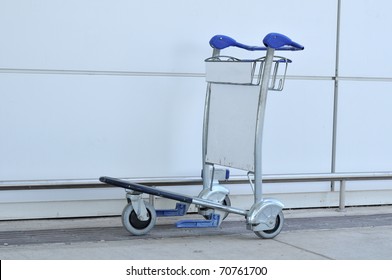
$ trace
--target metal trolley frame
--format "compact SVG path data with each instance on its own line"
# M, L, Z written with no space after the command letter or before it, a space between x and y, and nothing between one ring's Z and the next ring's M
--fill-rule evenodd
M263 198L262 191L262 146L264 118L268 91L279 91L283 90L287 67L291 61L286 58L274 55L275 51L291 51L304 50L303 46L293 41L286 36L278 33L269 33L263 40L264 46L251 46L242 44L227 36L217 35L210 40L210 44L213 49L212 57L206 59L206 72L207 88L204 112L203 139L202 147L203 163L202 175L203 181L203 189L196 198L110 177L101 177L99 181L126 189L126 195L128 202L122 214L122 221L125 228L134 235L142 235L148 233L155 225L157 216L181 216L186 214L190 204L195 204L198 208L198 212L205 218L198 220L187 220L176 222L177 227L218 227L230 212L246 217L247 228L254 231L256 235L262 238L273 238L280 233L284 223L283 204L278 200L271 198ZM230 206L229 192L219 181L229 179L229 171L226 167L248 171L249 180L254 192L254 202L248 211ZM266 55L258 59L241 59L220 55L221 50L230 47L236 47L251 51L266 51ZM145 193L178 201L175 209L163 210L157 210L141 196Z

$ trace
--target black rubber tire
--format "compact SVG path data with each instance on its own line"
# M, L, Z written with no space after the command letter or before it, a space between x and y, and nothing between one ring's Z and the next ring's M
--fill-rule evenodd
M125 207L122 214L122 223L125 229L129 232L134 235L143 235L147 233L155 226L156 222L156 212L153 206L148 203L144 202L148 213L148 219L147 221L143 221L139 220L133 207L131 203L125 206Z
M281 212L277 215L276 220L276 222L274 228L270 230L258 231L254 231L254 232L258 237L266 239L271 239L277 236L281 231L283 227L284 221L284 217L282 212Z

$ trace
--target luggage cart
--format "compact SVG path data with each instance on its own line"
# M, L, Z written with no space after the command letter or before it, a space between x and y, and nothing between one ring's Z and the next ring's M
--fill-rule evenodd
M212 57L206 59L206 71L207 89L205 102L202 151L203 159L202 177L203 181L203 189L197 197L186 196L178 193L170 192L120 179L105 176L100 178L101 182L126 189L127 203L122 214L122 221L125 228L134 235L142 235L148 233L155 225L157 216L182 216L186 214L190 204L196 204L198 212L205 219L178 221L175 226L182 228L186 227L193 228L218 227L229 213L245 216L248 229L254 231L256 235L262 238L273 238L279 234L283 226L284 218L282 211L284 205L279 201L272 198L263 198L262 191L262 149L263 125L268 91L279 91L283 90L288 64L292 62L286 58L274 55L275 51L291 51L304 50L303 46L293 41L286 36L278 33L269 33L263 40L264 46L250 46L242 44L227 36L217 35L210 40L210 44L213 49ZM248 177L254 193L254 201L249 210L232 207L229 197L229 191L219 181L229 179L229 168L233 168L247 171ZM266 51L266 56L256 59L240 59L229 56L221 56L220 51L229 47L235 47L250 51ZM178 201L175 209L161 210L155 210L153 206L143 199L143 194L162 197Z

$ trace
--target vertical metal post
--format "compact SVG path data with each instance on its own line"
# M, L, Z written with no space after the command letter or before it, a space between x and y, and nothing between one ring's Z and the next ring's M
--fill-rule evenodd
M149 204L154 207L155 205L155 196L150 194L148 196ZM156 188L156 186L151 186L152 188Z
M149 195L149 203L151 206L155 206L155 198L154 200L155 196L153 195Z
M259 98L257 115L256 122L255 144L254 167L255 191L254 197L255 203L256 203L262 200L262 148L263 128L264 120L269 84L270 76L272 68L274 53L275 49L269 48L268 47L266 57L264 63Z
M208 130L209 116L210 104L211 86L209 82L207 85L204 110L203 124L202 147L202 157L203 179L203 189L207 189L211 188L212 174L212 165L206 163L207 146L208 136ZM213 51L212 56L219 56L220 54L220 50L214 48Z
M210 182L211 182L212 167L211 164L207 164L206 161L207 150L208 132L209 115L210 103L210 95L211 93L210 84L207 85L207 90L205 100L204 116L203 123L203 129L202 150L202 165L203 169L202 173L203 185L203 189L209 189L211 186Z
M339 72L339 53L340 47L339 49L340 41L340 24L341 4L341 0L338 0L337 15L337 20L336 43L336 56L335 65L334 88L334 94L333 117L333 122L332 141L332 145L331 168L331 173L336 173L336 155L337 137L338 115L338 92L339 86L338 82ZM331 191L335 191L335 183L333 180L331 183Z
M213 52L212 55L213 57L221 55L220 54L220 50L218 49L213 48Z
M344 211L345 209L345 202L346 186L346 180L341 180L340 183L339 201L339 211Z

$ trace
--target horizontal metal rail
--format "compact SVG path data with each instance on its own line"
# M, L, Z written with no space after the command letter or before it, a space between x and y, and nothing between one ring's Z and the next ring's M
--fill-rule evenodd
M339 209L343 210L345 206L346 181L388 180L392 180L392 171L384 172L365 172L343 173L318 173L296 174L287 174L265 175L262 178L264 183L282 183L305 182L340 182L339 199ZM75 188L85 188L108 187L97 179L75 179L53 180L36 180L0 181L0 190L22 190L45 189L57 189L74 187ZM151 186L171 186L194 185L202 185L202 179L199 177L156 177L154 178L121 178L128 181ZM248 182L248 176L232 176L229 181L225 181L226 184L243 184Z
M9 189L52 189L56 189L66 187L87 188L92 187L108 187L108 185L104 184L97 179L51 179L47 180L16 180L0 181L0 190ZM159 177L137 178L130 178L122 177L118 179L123 179L131 182L149 185L159 186L180 185L197 185L202 183L202 179L199 177Z
M106 76L121 76L164 77L180 77L203 78L205 77L205 73L199 72L173 72L133 71L98 70L88 70L66 69L45 69L23 68L0 68L0 74L19 74L58 75L73 75ZM292 80L324 80L331 81L335 80L348 81L363 81L386 82L392 82L392 77L374 77L352 76L325 76L303 75L287 75L285 79ZM278 75L277 78L282 77Z
M369 172L339 173L315 173L293 174L277 174L263 175L262 178L264 183L275 183L298 182L303 182L340 181L344 180L348 181L363 180L388 180L392 179L392 171L387 171L385 172ZM60 179L38 180L12 180L0 181L0 188L11 187L17 187L52 186L70 186L75 185L79 186L96 185L102 184L97 177L97 179ZM149 185L190 185L188 184L197 185L203 182L200 177L189 177L157 177L135 178L128 178L124 177L120 178L132 182L143 183ZM230 179L226 183L235 183L243 181L248 181L248 177L244 176L232 175Z

